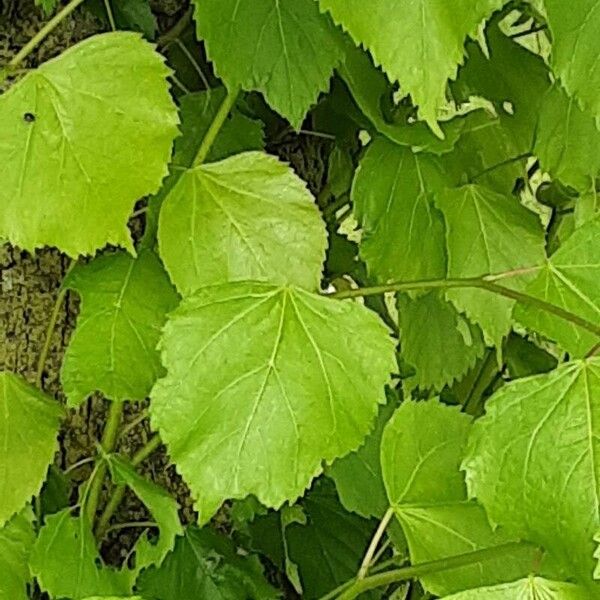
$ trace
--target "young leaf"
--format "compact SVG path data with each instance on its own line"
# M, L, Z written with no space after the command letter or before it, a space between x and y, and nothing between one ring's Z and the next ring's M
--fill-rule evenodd
M169 174L159 191L149 202L146 217L146 229L144 233L144 242L152 248L154 244L159 213L163 202L180 178L193 164L205 136L227 94L226 88L220 87L205 91L187 94L180 99L181 136L176 139ZM213 143L207 156L207 162L214 162L248 150L262 150L264 146L262 123L246 116L234 107L225 121Z
M341 37L327 16L320 14L315 0L194 0L198 34L205 42L209 58L215 62L216 72L228 86L261 91L274 109L289 120L295 128L299 128L309 107L316 102L319 92L325 91L332 72L343 56Z
M155 381L163 372L156 348L167 313L176 307L179 299L158 259L151 250L143 250L135 259L124 252L102 255L85 265L76 267L64 282L66 286L78 292L82 299L82 307L78 322L66 352L61 374L62 383L70 406L76 406L97 389L114 401L141 400L148 395Z
M360 0L320 0L321 7L331 13L335 21L348 31L357 44L362 44L371 52L376 64L380 64L391 79L399 81L402 89L412 97L414 104L419 105L419 114L439 136L443 135L437 121L438 109L445 104L445 95L447 80L455 77L458 65L463 61L465 39L469 36L474 37L481 22L502 6L503 0L469 0L454 6L452 13L448 12L445 0L417 0L413 2L389 0L373 0L367 4Z
M89 522L84 515L77 517L70 516L73 509L69 508L47 517L45 525L41 529L31 554L30 565L32 574L37 578L40 588L54 597L67 597L73 600L80 600L92 595L128 595L131 590L132 578L129 571L117 571L103 566Z
M6 522L40 491L49 466L58 447L57 436L61 417L63 413L61 406L53 400L15 374L7 372L0 372L0 449L0 474L0 527L4 526Z
M544 239L543 230L538 216L521 205L517 199L499 194L479 185L468 185L460 188L444 190L436 198L436 204L443 213L446 224L446 238L448 257L448 277L467 278L538 266L545 261ZM489 344L499 347L503 337L509 332L514 301L477 289L448 290L447 296L460 310L466 312L470 319L480 325ZM502 283L517 289L523 289L528 279L522 275L505 279Z
M178 513L179 503L162 488L138 474L133 466L117 456L111 456L107 459L113 480L117 484L127 485L144 504L157 524L159 532L158 542L152 543L146 534L137 541L135 548L135 572L138 573L151 565L160 565L166 556L174 548L176 537L183 534Z
M415 368L415 375L407 380L407 384L422 388L440 390L446 385L461 378L476 362L484 354L485 346L481 329L472 323L455 308L453 304L447 301L439 291L434 290L412 299L409 295L399 294L397 300L401 355L405 362Z
M437 158L424 153L416 154L409 148L396 145L383 138L378 138L368 148L356 173L352 191L355 213L363 228L360 252L372 275L382 282L397 279L414 280L441 277L445 275L446 263L444 248L444 226L442 216L433 205L433 194L452 183Z
M307 519L306 524L293 523L286 530L287 541L291 560L298 565L302 586L304 591L303 598L314 600L321 597L354 576L359 569L362 558L376 527L376 522L347 512L339 502L333 483L325 478L317 481L302 503Z
M582 111L574 98L567 95L563 88L555 84L544 98L540 112L534 151L540 161L541 166L555 178L581 192L586 192L592 188L596 177L600 171L600 133L592 116Z
M597 92L600 87L600 71L598 67L597 41L600 34L600 13L598 0L581 0L572 6L561 0L545 0L545 6L552 39L552 49L551 62L554 70L569 94L576 97L579 101L596 119L600 121L600 97Z
M383 430L395 409L395 402L393 394L388 393L388 404L381 408L373 431L369 434L364 443L359 449L335 461L327 471L327 475L333 479L342 505L347 510L356 513L365 518L376 517L381 519L388 507L388 502L381 471L380 456L380 447Z
M33 513L28 506L0 529L0 600L30 600L26 587L31 579L28 565L29 555L35 540L35 533L33 527Z
M247 282L203 288L182 303L166 324L161 353L168 375L157 383L152 393L151 418L169 449L170 455L192 490L201 523L208 521L224 500L254 494L261 503L274 508L299 496L324 465L357 448L370 430L379 404L384 402L383 388L395 367L394 344L376 315L358 304L334 301L294 288Z
M536 279L528 285L525 290L528 295L541 299L581 317L593 323L598 323L600 315L600 245L598 241L600 234L600 217L596 217L575 230L567 240L550 258ZM533 306L523 303L518 303L515 312L515 318L519 323L556 341L565 350L575 357L582 357L598 343L598 337L592 333L581 327Z
M448 407L434 400L426 402L405 401L385 427L381 447L382 472L389 500L404 531L408 543L412 563L416 564L462 554L505 543L511 540L501 531L492 531L483 508L472 502L467 502L464 477L459 468L471 427L471 417L460 411L459 407ZM526 574L531 564L531 549L525 547L514 554L463 567L425 576L421 580L426 589L436 595L443 595L474 587L508 581Z
M146 600L196 600L200 599L221 600L237 600L243 598L247 600L275 600L279 594L265 581L260 563L256 557L239 555L230 540L212 531L191 526L187 530L186 535L177 539L173 552L169 554L160 567L152 567L141 574L136 587Z
M555 557L568 572L578 577L581 583L594 587L591 582L595 567L594 552L596 548L594 537L600 528L598 501L600 478L597 467L598 445L597 419L600 403L600 358L587 361L568 363L549 373L515 381L503 387L490 398L486 405L486 415L474 426L464 464L470 494L482 502L494 522L503 526L512 534L542 545ZM598 583L594 593L598 595Z
M314 200L303 181L298 178L287 165L264 153L248 152L231 157L223 161L192 168L182 175L163 203L159 219L159 251L173 282L182 295L187 296L202 286L231 281L256 280L293 284L312 290L319 289L326 244L326 230Z
M588 600L589 592L583 588L570 583L552 581L533 576L513 582L490 587L469 590L444 598L443 600L559 600Z
M0 97L0 160L3 183L0 190L0 237L6 237L14 244L31 251L45 245L56 246L69 255L92 254L109 243L133 249L127 222L134 203L142 196L156 192L166 173L178 120L166 79L168 70L160 56L137 34L118 32L93 37L75 46L28 74Z

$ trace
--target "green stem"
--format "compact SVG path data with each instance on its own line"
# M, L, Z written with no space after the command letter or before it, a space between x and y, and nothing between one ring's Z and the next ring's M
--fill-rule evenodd
M36 381L39 388L43 390L42 380L43 372L50 348L53 334L63 302L67 292L67 289L64 284L65 280L76 264L76 260L72 260L66 271L58 294L55 300L51 315L46 329L43 347L38 360L36 372Z
M40 30L8 63L9 69L17 68L41 42L67 17L81 4L85 1L83 0L71 0L68 4L43 26Z
M109 528L109 522L121 503L123 499L126 489L126 485L118 485L113 490L112 494L103 511L98 521L96 532L96 539L102 540ZM156 450L162 445L159 434L155 434L147 443L147 444L138 450L131 460L132 466L138 466Z
M375 588L382 587L398 582L417 578L428 574L441 572L497 558L503 558L508 556L513 552L523 547L523 543L508 543L502 545L442 559L393 570L370 576L356 581L338 596L338 600L352 600L361 594Z
M362 579L366 576L380 541L388 525L394 514L394 510L391 506L386 512L380 522L378 527L373 536L359 570L357 578Z
M195 159L192 165L194 167L201 165L206 159L211 148L219 132L228 116L236 101L239 93L239 87L233 90L229 90L226 96L202 141Z
M482 289L504 297L524 303L557 316L589 331L600 338L600 325L596 324L557 306L524 293L505 287L496 284L488 278L442 279L401 282L393 282L388 284L364 288L359 288L339 291L328 295L328 297L339 299L355 298L394 292L437 289L470 288Z
M112 453L116 445L118 438L118 433L122 417L124 406L124 402L111 402L107 421L104 430L101 443L102 451L106 454ZM86 506L86 512L90 523L94 525L100 497L107 469L106 462L102 456L97 459L98 472L90 488L88 499Z
M110 0L104 0L104 3L106 12L110 27L112 31L116 31L116 25L112 9L110 2Z
M493 165L487 168L473 176L470 181L473 182L485 175L497 169L502 167L528 158L531 155L528 153L524 153L513 157L509 158Z

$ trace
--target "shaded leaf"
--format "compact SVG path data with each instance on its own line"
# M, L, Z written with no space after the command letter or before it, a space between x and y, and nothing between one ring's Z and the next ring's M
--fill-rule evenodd
M409 148L396 145L383 138L378 138L370 145L361 161L355 177L352 192L355 214L363 229L360 247L361 258L366 262L371 274L381 281L396 280L414 280L440 277L445 274L446 261L444 251L444 226L442 216L433 205L433 194L449 184L449 179L437 158L426 154L415 154Z
M472 323L437 291L433 290L423 295L412 298L407 295L399 294L397 299L401 357L416 370L414 376L407 379L407 383L425 389L433 388L438 390L460 378L469 370L484 353L485 346L481 329Z
M333 483L326 479L319 479L302 503L307 519L305 526L294 522L286 530L291 560L298 566L304 592L303 597L312 600L319 598L355 576L360 566L361 561L376 527L376 521L364 519L346 511L339 501ZM372 593L364 598L374 597Z
M152 567L141 574L136 587L146 600L196 600L203 598L214 600L266 600L278 598L278 594L267 582L264 578L259 560L254 556L239 556L230 540L212 531L191 526L187 530L185 536L177 539L174 550L167 557L160 567Z
M333 479L341 503L346 510L356 513L366 518L374 517L382 518L389 505L382 477L380 459L380 445L384 427L395 410L396 404L392 394L388 394L388 404L380 408L374 430L368 435L363 445L357 450L340 459L336 460L327 471L327 475Z
M360 0L320 0L321 7L332 14L335 22L347 30L357 44L363 44L371 53L376 64L381 65L392 81L399 81L402 89L412 97L414 104L418 106L420 115L441 138L441 131L437 123L438 109L446 103L445 91L448 79L455 77L458 65L463 61L465 39L469 36L474 37L481 22L502 6L503 0L471 0L457 4L450 13L444 0L419 0L415 1L373 0L367 4Z

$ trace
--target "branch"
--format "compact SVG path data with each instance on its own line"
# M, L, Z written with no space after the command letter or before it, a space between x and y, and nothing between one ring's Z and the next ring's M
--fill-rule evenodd
M478 278L438 279L403 282L393 282L389 284L363 288L344 290L326 295L331 298L344 299L384 294L390 292L402 292L420 290L468 288L474 288L483 289L492 293L530 305L555 315L588 331L600 338L600 326L562 308L540 299L518 291L494 283L494 279L500 278L503 274L499 274Z
M460 555L397 569L370 576L363 579L355 580L353 584L338 596L338 600L352 600L369 590L399 582L417 578L432 573L436 573L469 565L501 557L509 556L512 552L522 549L525 544L518 542L513 542Z

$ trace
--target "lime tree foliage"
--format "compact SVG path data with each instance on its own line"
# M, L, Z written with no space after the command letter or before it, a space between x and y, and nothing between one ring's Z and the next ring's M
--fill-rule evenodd
M227 600L403 598L584 600L600 596L600 2L462 0L194 0L167 31L145 0L58 4L42 1L49 23L0 69L0 240L27 254L51 246L72 260L48 320L35 379L7 371L0 373L0 600L48 597L53 600ZM68 417L93 394L103 395L107 417L93 454L74 466L57 460ZM87 39L33 69L24 59L76 9L99 15L111 31ZM67 292L78 299L78 322L64 344L60 395L52 398L43 387L51 336ZM187 486L193 517L143 464L159 448ZM319 155L325 175L309 178L313 155L290 165L280 158L282 142ZM116 451L137 423L149 433L131 455ZM133 521L124 521L118 509L126 493L140 505ZM85 463L89 477L82 483L71 476Z

